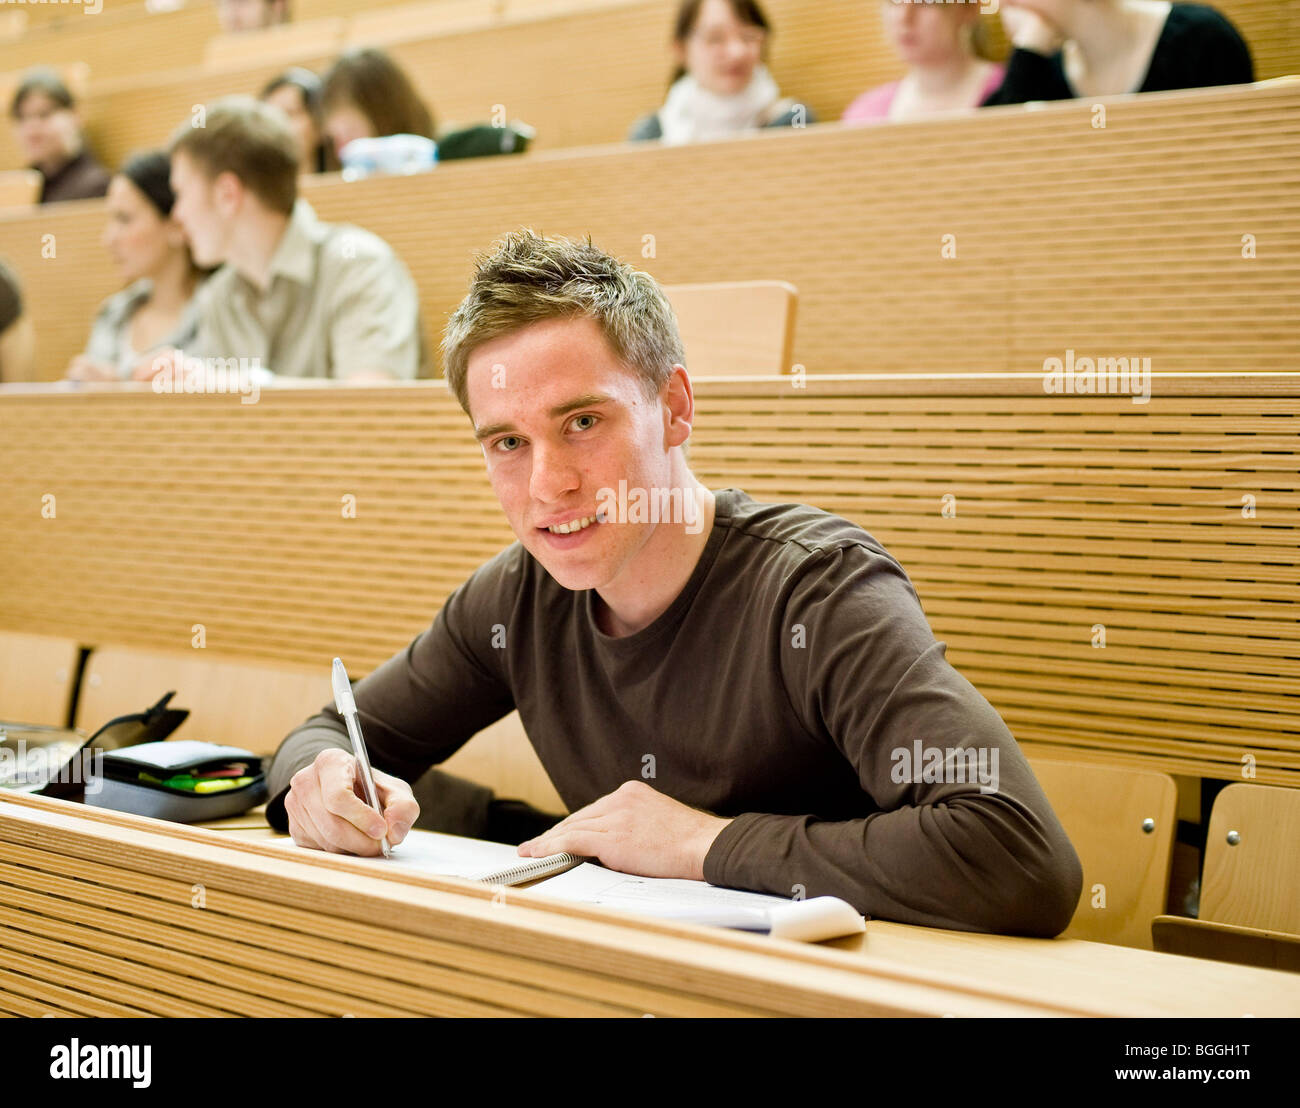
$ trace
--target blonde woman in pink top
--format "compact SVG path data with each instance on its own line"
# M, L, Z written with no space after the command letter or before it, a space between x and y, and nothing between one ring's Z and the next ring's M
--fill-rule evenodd
M923 3L882 0L882 15L885 32L909 70L902 79L864 92L851 103L841 117L844 122L857 123L882 120L903 120L977 107L1002 84L1004 67L980 57L980 6L975 2Z

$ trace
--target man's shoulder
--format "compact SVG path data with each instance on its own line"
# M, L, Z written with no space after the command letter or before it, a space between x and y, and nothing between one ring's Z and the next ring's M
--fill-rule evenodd
M455 595L461 604L477 608L484 605L503 610L501 605L510 603L522 593L525 587L536 585L538 566L520 542L515 541L478 566L455 591Z
M376 233L351 223L318 223L322 262L337 265L388 263L400 265L400 261L389 243Z
M216 300L228 295L239 279L239 275L232 265L225 263L219 266L197 285L192 299L201 307L210 301Z
M755 500L742 490L731 488L716 493L715 525L721 525L753 544L756 551L789 562L800 563L829 552L851 548L859 548L881 554L887 554L883 546L861 526L847 519L811 505L795 502L767 502Z

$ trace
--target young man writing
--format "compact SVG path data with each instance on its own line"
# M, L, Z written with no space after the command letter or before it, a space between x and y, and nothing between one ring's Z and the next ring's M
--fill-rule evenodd
M524 833L520 853L535 856L568 850L630 874L698 879L787 896L837 895L871 916L945 927L1054 936L1070 920L1082 886L1078 859L1010 733L989 703L949 665L900 566L862 528L808 506L758 504L734 488L712 492L693 477L684 452L694 417L692 392L672 311L655 281L586 244L547 240L526 231L511 235L480 264L469 293L448 323L443 346L448 383L471 419L494 490L519 541L483 566L453 593L428 630L354 689L386 813L382 818L357 798L344 725L328 708L288 736L273 762L268 819L307 847L362 854L377 854L382 833L399 844L422 807L405 781L417 781L428 827L487 837L517 816L480 787L432 770L481 729L516 707L546 771L572 815ZM682 519L654 522L610 508L610 490L676 490ZM902 762L933 750L949 773L900 772Z
M223 267L203 286L196 348L182 353L195 357L256 359L261 368L282 376L391 379L416 377L422 360L417 290L405 266L384 240L358 227L320 223L310 206L297 196L298 148L283 115L250 97L231 97L208 106L200 120L183 126L171 142L171 185L175 198L173 213L186 232L196 265ZM141 370L152 374L157 361Z

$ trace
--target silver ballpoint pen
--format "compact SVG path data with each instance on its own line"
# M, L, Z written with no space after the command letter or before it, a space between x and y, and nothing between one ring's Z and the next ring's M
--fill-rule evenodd
M350 682L342 661L335 657L332 666L332 686L336 708L344 720L359 769L366 802L383 816L383 811L379 803L371 766L361 730ZM381 849L384 857L391 858L391 848L386 833L381 839Z

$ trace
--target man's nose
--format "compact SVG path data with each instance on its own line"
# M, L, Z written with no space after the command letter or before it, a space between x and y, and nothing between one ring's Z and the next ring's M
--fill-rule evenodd
M539 502L548 503L557 500L565 493L576 489L581 482L578 470L567 457L564 449L535 443L533 450L532 466L530 480L530 495Z

